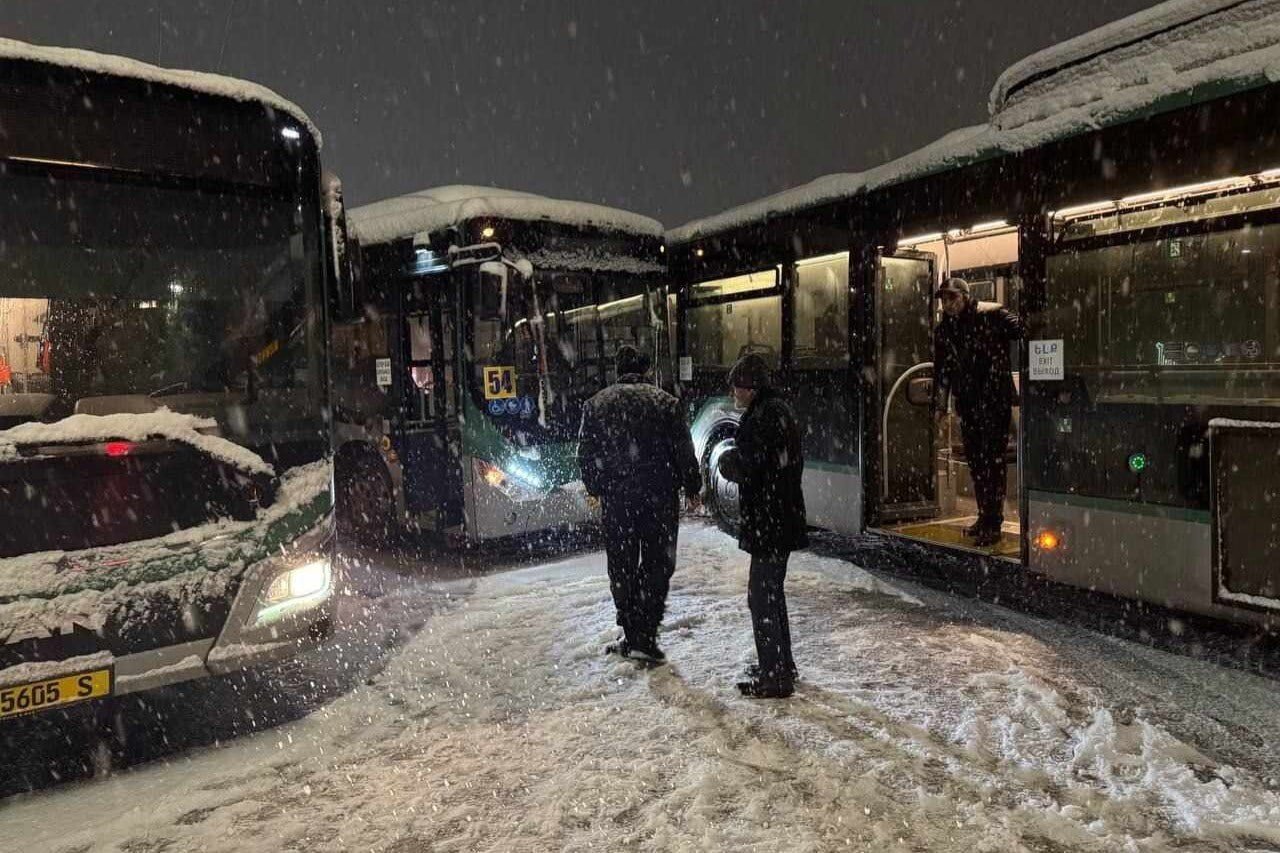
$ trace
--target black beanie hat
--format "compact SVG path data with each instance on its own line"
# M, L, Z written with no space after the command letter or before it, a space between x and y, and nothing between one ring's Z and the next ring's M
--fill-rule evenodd
M741 357L731 368L728 375L728 384L732 387L757 390L769 387L771 383L771 372L768 364L762 356L752 353Z
M631 345L621 345L615 353L615 365L618 376L644 374L648 369L650 360Z

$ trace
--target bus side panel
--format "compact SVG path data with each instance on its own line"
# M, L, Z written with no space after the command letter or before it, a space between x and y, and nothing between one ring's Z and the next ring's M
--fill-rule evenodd
M1110 506L1102 501L1035 491L1028 496L1028 534L1033 543L1047 530L1058 539L1052 551L1034 543L1030 550L1029 567L1057 582L1125 597L1138 598L1159 605L1226 619L1276 627L1276 615L1213 604L1211 584L1211 527L1207 514L1147 505L1141 513Z

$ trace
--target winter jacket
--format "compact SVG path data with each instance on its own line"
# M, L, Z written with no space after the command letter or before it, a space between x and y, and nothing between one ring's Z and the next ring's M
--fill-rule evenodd
M681 488L688 495L698 495L702 486L700 470L688 427L677 399L636 375L624 375L614 384L595 394L584 406L579 439L578 462L584 485L590 495L607 499L611 497L676 499Z
M721 460L721 470L726 477L739 485L740 524L739 547L753 555L777 557L808 545L806 515L802 488L803 460L801 437L795 414L787 402L772 388L759 389L743 415L736 434L735 447L725 453Z
M934 341L934 398L935 410L945 407L947 393L954 395L957 413L964 419L984 411L1008 410L1016 396L1010 357L1010 343L1023 337L1022 320L997 303L971 301L957 317L945 316L936 331Z

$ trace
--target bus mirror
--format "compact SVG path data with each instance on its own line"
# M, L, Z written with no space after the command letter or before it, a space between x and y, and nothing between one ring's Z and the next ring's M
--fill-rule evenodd
M917 406L924 406L931 405L932 401L933 379L925 377L910 380L907 387L907 397L909 404Z
M324 216L331 268L330 276L332 281L330 293L331 312L336 319L350 319L358 313L360 300L356 291L357 283L352 261L353 248L349 241L341 181L334 175L326 173L323 178Z

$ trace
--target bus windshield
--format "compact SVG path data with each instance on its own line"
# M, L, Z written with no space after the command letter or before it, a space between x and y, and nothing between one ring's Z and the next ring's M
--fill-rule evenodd
M473 349L472 392L477 402L508 437L521 445L576 440L584 402L614 379L613 360L618 347L628 344L653 357L661 324L656 300L642 281L630 276L538 270L531 281L512 280L504 287L499 279L481 274L477 301L473 314ZM493 399L485 392L485 367L504 366L514 367L516 397L505 400Z
M49 406L25 410L27 419L57 420L78 411L141 411L155 405L217 417L227 437L252 445L322 434L323 370L318 272L304 261L304 206L288 194L256 188L195 189L156 183L104 180L95 175L54 173L8 165L0 175L0 324L0 391L51 395ZM101 400L130 394L128 401Z

